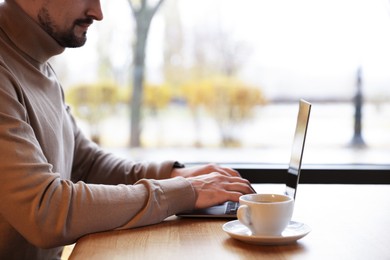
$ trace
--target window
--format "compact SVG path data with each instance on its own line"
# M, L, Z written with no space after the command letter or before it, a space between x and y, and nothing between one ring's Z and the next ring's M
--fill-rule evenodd
M390 98L388 89L390 85L390 17L389 2L384 0L299 0L295 1L283 0L264 1L250 0L231 1L217 0L172 0L164 2L152 20L146 47L146 66L140 125L140 146L129 149L131 110L126 99L121 99L120 105L115 105L116 112L95 123L101 145L118 154L140 160L155 160L176 159L186 162L264 163L288 164L299 98L303 98L313 103L312 113L303 162L307 164L388 164L390 156ZM67 91L83 84L97 85L97 82L111 82L118 86L120 97L132 96L134 62L135 23L127 0L102 0L105 20L96 23L89 29L86 47L70 49L52 61ZM97 134L79 112L81 125L90 135ZM361 117L355 117L357 110L356 101L362 100Z

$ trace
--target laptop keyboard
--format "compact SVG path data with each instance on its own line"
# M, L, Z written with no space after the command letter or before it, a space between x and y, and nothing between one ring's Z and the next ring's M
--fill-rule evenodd
M239 206L239 202L236 202L231 201L227 202L227 204L225 214L231 215L235 215L237 212L237 210Z

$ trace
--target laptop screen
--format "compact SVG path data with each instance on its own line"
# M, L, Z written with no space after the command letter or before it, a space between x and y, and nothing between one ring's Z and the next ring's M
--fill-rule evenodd
M296 127L293 142L290 161L289 166L287 173L286 188L287 195L295 199L296 193L296 189L299 182L299 178L300 174L302 159L304 148L311 107L311 104L303 100L300 100L299 105L299 109Z
M295 134L293 140L293 145L291 155L291 161L287 172L286 189L285 193L289 196L295 198L296 191L297 185L299 181L299 176L305 140L308 123L310 112L311 104L303 100L300 100L299 105L299 109L297 121ZM188 211L177 214L178 216L185 217L223 217L234 218L236 217L235 210L233 215L232 211L227 212L227 205L232 202L226 202L226 203L204 209L200 209ZM237 204L235 204L235 209L237 208Z

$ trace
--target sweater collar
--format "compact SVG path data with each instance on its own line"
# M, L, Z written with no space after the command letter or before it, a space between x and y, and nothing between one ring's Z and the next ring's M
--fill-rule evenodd
M66 49L61 46L48 34L29 16L12 0L7 0L0 6L0 14L1 28L15 45L23 52L38 62L43 63L52 57L61 53Z

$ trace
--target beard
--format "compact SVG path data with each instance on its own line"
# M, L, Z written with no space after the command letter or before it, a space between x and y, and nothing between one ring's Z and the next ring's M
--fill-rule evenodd
M76 26L79 24L90 24L94 21L90 18L80 19L76 20L73 24L68 30L64 31L60 31L56 29L56 26L47 9L44 7L39 10L38 19L39 23L45 31L59 43L62 47L66 47L73 48L80 47L84 45L87 39L86 35L86 31L80 36L75 35L74 31Z

